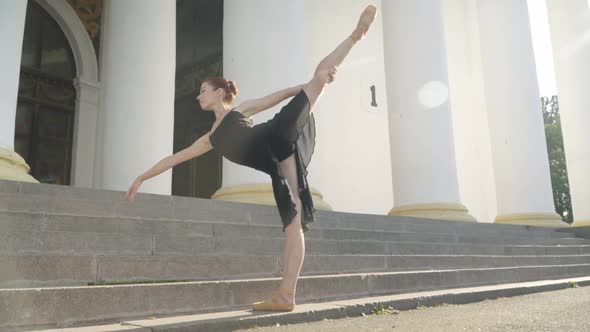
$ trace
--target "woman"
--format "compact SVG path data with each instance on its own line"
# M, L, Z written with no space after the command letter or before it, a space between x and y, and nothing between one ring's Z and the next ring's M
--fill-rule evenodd
M279 290L268 300L253 304L253 310L280 311L290 311L294 309L296 284L304 258L305 246L303 233L307 228L306 223L313 221L314 209L306 179L306 169L313 151L315 132L312 110L325 86L334 80L338 67L355 44L364 37L376 16L376 7L368 6L361 15L356 28L336 49L320 62L312 79L307 83L282 90L258 99L248 100L232 108L231 105L238 92L235 82L219 78L211 78L202 83L197 100L203 110L214 112L216 119L209 133L201 137L191 146L163 159L150 169L138 177L130 187L126 195L126 200L133 201L142 182L159 174L183 162L201 155L214 148L219 151L227 158L237 163L265 172L271 176L274 195L283 224L283 230L286 235L284 250L284 271ZM249 118L253 115L270 108L291 97L295 97L268 122L253 126Z

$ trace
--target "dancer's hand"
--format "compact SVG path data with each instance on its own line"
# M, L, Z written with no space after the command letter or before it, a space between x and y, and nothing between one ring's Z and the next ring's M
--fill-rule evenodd
M132 183L132 184L129 188L125 196L125 200L132 202L136 201L135 200L135 196L137 192L143 181L138 178Z
M326 70L322 70L318 72L319 77L323 80L325 84L327 84L331 83L335 80L335 76L338 71L337 67L333 66L331 66Z
M332 65L328 71L330 80L329 83L331 83L335 80L335 76L338 71L337 67L333 66Z

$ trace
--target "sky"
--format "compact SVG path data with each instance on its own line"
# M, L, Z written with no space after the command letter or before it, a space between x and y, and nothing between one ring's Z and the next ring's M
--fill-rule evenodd
M528 0L529 15L535 55L535 60L537 68L537 73L539 84L540 96L551 96L557 94L555 79L553 57L549 32L546 3L545 0Z

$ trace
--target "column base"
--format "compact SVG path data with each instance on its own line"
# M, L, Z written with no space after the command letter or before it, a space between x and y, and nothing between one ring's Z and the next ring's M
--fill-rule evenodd
M26 163L24 159L17 153L13 151L6 149L0 148L0 179L4 180L8 180L24 182L40 183L30 175L27 173L30 171L30 167Z
M276 206L275 200L272 187L270 183L259 183L257 184L249 184L220 188L212 197L212 199L226 201L258 204ZM322 210L331 211L332 209L330 205L323 200L323 196L320 192L313 188L311 188L312 196L315 208L318 210Z
M590 226L590 220L581 220L579 221L574 221L571 225L571 227L586 227Z
M532 226L549 227L568 227L567 223L563 222L557 213L520 213L518 214L512 214L500 215L495 218L494 223L503 224L528 225Z
M477 222L477 220L469 214L467 208L460 204L441 203L437 204L422 204L408 205L399 207L395 207L389 211L388 215L397 216L403 216L433 219L472 222Z

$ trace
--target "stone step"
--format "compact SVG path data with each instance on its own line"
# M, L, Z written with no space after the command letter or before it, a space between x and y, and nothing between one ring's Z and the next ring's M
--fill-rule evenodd
M573 227L566 229L561 229L557 231L561 232L571 234L580 238L590 239L590 226L575 226L577 227Z
M51 185L22 183L0 180L0 211L78 215L100 217L123 218L173 219L188 221L206 221L222 223L260 224L277 225L280 221L276 208L267 206L161 195L140 194L135 204L122 201L123 193L119 192ZM442 233L447 232L462 232L487 235L491 233L500 235L518 233L536 237L570 237L572 235L547 228L527 226L456 222L405 217L398 217L318 211L316 218L320 221L312 226L322 228L350 228L372 230L388 229L394 231Z
M177 222L192 222L227 223L241 225L257 225L280 226L280 219L275 208L261 205L234 203L179 197L173 197L174 204L148 201L130 203L122 201L113 202L93 201L56 197L25 195L8 196L0 193L0 211L3 219L10 219L23 221L39 219L46 219L50 221L61 218L80 221L85 220L88 224L98 220L116 224L122 221L140 220L156 222L168 221ZM313 229L351 229L381 231L444 234L462 234L466 236L497 237L505 238L510 237L556 238L573 237L572 234L539 227L477 223L452 222L404 217L352 214L318 211L316 215L317 222L311 225Z
M164 234L138 234L54 231L5 231L0 232L0 255L50 254L57 255L185 255L232 254L279 255L283 252L284 238L237 238L226 236L176 236ZM306 240L306 250L308 254L326 254L330 255L353 254L394 255L571 255L590 254L590 245L521 245L457 243L397 242L372 241L368 240L331 240L312 238Z
M274 256L134 256L76 256L29 255L25 256L0 256L0 288L14 288L64 286L82 286L90 284L106 284L160 281L186 281L239 279L259 277L277 277L281 275L282 260ZM514 267L549 265L565 265L590 264L590 255L566 256L455 256L397 255L386 256L372 255L313 256L306 256L302 270L302 275L314 275L335 273L388 272L404 271Z
M0 212L0 231L51 231L88 232L138 235L201 236L265 238L283 236L282 225L250 225L209 222L194 222L186 221L98 217L77 216L46 214L10 212ZM439 233L374 230L345 229L340 228L313 228L305 234L307 239L352 240L393 241L439 243L511 244L564 245L590 245L590 239L570 237L536 237L524 234L513 234L509 235L495 234L483 234L459 232L453 233Z
M26 326L36 327L87 323L99 321L106 322L135 317L143 317L155 315L168 315L206 311L222 311L247 306L251 303L265 297L269 291L276 288L280 279L276 278L262 279L168 283L81 287L66 287L7 289L0 290L0 303L9 304L0 313L0 328ZM418 271L344 274L340 275L305 276L299 280L297 298L299 303L371 296L495 284L578 277L590 275L590 264L506 268Z
M293 312L268 313L258 313L247 309L207 313L152 317L148 319L126 320L118 323L59 329L43 330L39 332L117 332L124 331L145 332L168 332L189 331L193 332L230 331L285 325L302 324L322 321L328 319L335 319L366 316L373 314L377 308L393 308L400 311L417 309L423 307L435 307L443 304L462 305L487 300L497 299L571 288L573 284L581 287L590 286L590 277L580 277L562 279L515 283L487 286L472 287L416 292L392 295L367 297L356 299L299 304Z
M15 210L22 211L52 211L52 205L59 210L76 214L72 204L55 203L57 201L70 200L86 202L101 201L118 205L127 204L123 200L124 193L119 191L102 190L45 184L35 184L0 180L0 195L8 194L16 201L22 201L22 198L38 197L42 199L43 203L27 207L26 201L16 205L23 205ZM226 217L237 216L237 221L243 222L245 218L255 222L259 219L270 219L265 217L271 216L270 222L276 224L278 216L274 207L253 204L233 203L213 200L163 195L157 195L138 193L137 201L129 206L130 208L137 207L134 212L138 212L140 216L150 218L150 212L155 211L160 217L162 213L173 209L184 210L192 208L193 213L188 214L188 220L192 220L196 217L202 217L203 208L210 208L215 212L222 210L234 210L237 214L230 214ZM352 222L354 226L361 220L371 220L371 223L364 223L364 227L370 228L390 225L393 219L397 223L407 223L411 225L420 220L415 231L422 231L423 227L438 226L443 230L447 228L468 229L474 229L480 231L505 229L508 234L520 231L541 234L559 233L551 229L540 227L478 223L471 223L404 217L345 213L318 211L317 215L323 220L338 221L343 224ZM11 205L9 201L5 204L0 204L0 211ZM566 232L570 229L565 225L560 231ZM133 213L130 217L137 217L138 213ZM229 221L227 217L218 221ZM99 211L102 216L106 211ZM20 195L21 199L15 198Z
M305 234L307 239L346 240L360 240L386 242L410 242L443 243L484 244L508 244L525 245L529 244L542 245L590 245L590 240L586 239L573 237L567 238L548 238L522 237L512 236L508 237L495 235L486 237L481 235L471 234L466 235L459 233L444 233L440 234L423 232L389 231L377 230L341 229L333 229L327 228L317 229L313 228ZM277 235L282 234L282 226L243 225L213 224L213 231L214 235L220 237L241 238L261 238L278 237Z
M590 254L590 246L585 245L563 246L511 245L489 245L434 243L414 242L388 242L353 240L337 240L307 239L306 244L306 250L307 254L330 255L357 254L374 255L508 255L571 255ZM283 240L276 238L265 239L243 238L239 239L219 238L216 241L216 251L221 252L245 252L251 254L281 254ZM191 251L192 241L188 240L181 245L178 237L178 243L168 247L167 252L171 254L180 254Z

